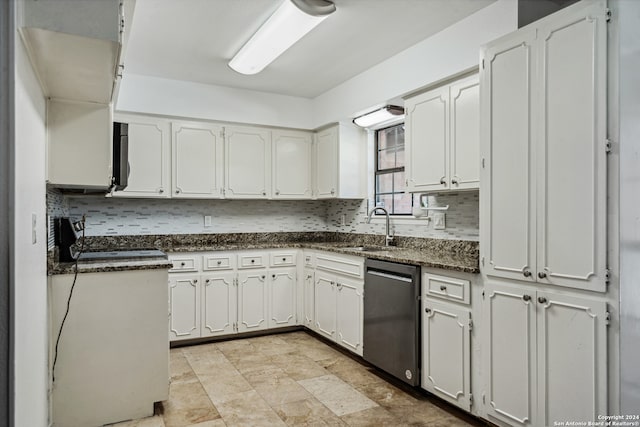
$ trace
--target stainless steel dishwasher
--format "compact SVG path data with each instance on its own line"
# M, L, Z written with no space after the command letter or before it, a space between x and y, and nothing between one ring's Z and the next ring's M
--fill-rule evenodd
M401 380L413 386L419 385L420 337L419 305L420 285L419 267L415 266L371 259L365 261L363 356L365 360Z

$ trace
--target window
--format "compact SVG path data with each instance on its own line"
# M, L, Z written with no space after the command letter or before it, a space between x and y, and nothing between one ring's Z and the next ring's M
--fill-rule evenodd
M375 205L385 207L391 215L411 215L413 203L412 193L405 193L405 171L404 123L379 130L375 133L376 156L375 179Z

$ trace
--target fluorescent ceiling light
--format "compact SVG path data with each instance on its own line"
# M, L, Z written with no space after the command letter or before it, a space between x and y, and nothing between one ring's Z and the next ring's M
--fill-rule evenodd
M325 19L335 10L335 6L332 2L325 0L284 0L275 12L258 30L240 50L229 63L230 67L237 72L249 75L258 73Z
M368 113L358 117L353 120L353 123L364 128L371 128L377 125L394 120L400 119L404 117L404 108L398 106L388 105L380 109Z

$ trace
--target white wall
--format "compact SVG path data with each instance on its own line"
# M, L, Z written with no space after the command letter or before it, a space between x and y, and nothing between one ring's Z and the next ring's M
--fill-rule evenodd
M121 84L116 110L121 111L145 113L222 121L307 129L313 128L311 99L212 85L131 74L125 74Z
M15 202L14 206L15 220L13 258L13 279L15 284L14 305L14 354L15 394L14 413L16 426L46 426L48 422L47 390L48 386L48 325L47 302L46 247L45 164L45 100L19 35L16 33L15 96L15 156L14 160L15 174ZM37 243L32 244L32 214L36 215Z
M491 5L343 83L314 99L303 98L182 81L125 73L116 107L117 111L122 111L155 114L308 129L314 129L330 123L351 119L357 114L395 98L428 86L477 66L481 45L517 29L517 0L499 0Z
M517 29L517 2L513 0L498 0L498 1L434 35L341 84L314 99L314 127L355 116L392 99L428 86L454 75L478 66L480 46Z

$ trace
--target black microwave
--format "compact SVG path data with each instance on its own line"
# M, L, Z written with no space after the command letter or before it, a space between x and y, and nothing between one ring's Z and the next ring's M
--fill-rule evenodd
M113 125L113 153L112 176L111 190L114 191L122 190L127 187L130 170L129 171L128 152L128 123L114 122Z

